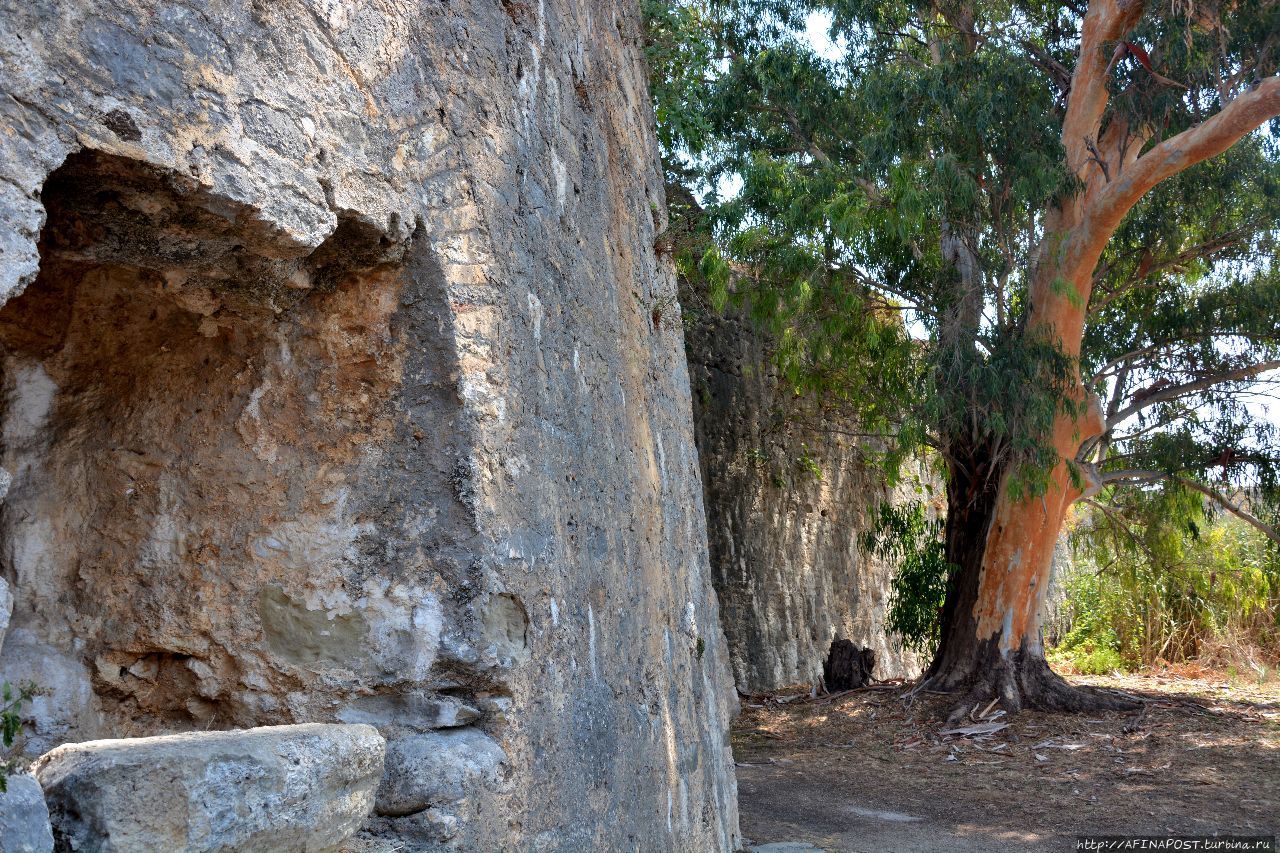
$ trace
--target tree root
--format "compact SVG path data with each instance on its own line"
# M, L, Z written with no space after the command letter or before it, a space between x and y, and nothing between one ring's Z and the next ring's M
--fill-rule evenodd
M1027 708L1056 712L1079 713L1106 711L1134 711L1144 706L1140 700L1103 689L1074 686L1052 671L1042 656L1020 652L1008 657L991 661L979 671L964 677L957 673L935 674L923 680L916 690L953 693L963 690L962 698L950 710L946 718L949 723L957 722L996 699L1007 713L1012 714Z

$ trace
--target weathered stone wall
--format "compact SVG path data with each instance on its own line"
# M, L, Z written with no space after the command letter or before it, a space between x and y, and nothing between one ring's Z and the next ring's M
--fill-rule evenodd
M778 380L768 336L741 313L718 314L688 284L681 295L688 306L686 341L692 383L696 437L701 461L713 575L737 688L747 694L818 681L832 639L839 636L876 652L876 678L916 675L922 662L884 630L893 567L864 553L857 539L881 500L920 499L908 482L896 496L886 490L883 473L865 464L855 423L824 417L812 400L793 396Z
M654 308L675 301L672 271L651 250L665 214L638 42L638 9L576 0L189 2L5 2L0 4L0 300L3 389L0 463L13 480L0 511L0 563L14 599L0 673L51 688L34 706L29 754L70 740L309 721L373 722L387 737L387 768L372 831L408 841L411 849L733 849L737 842L735 787L725 728L735 700L709 570L681 330ZM456 762L424 774L421 755L438 762L443 740Z

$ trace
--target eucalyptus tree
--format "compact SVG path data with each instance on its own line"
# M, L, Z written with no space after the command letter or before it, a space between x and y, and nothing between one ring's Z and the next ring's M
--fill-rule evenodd
M948 572L939 646L923 685L966 695L959 708L997 695L1011 711L1026 705L1063 709L1123 705L1123 699L1071 689L1045 663L1037 615L1048 584L1052 552L1070 505L1083 499L1108 512L1120 487L1190 489L1208 496L1278 539L1265 499L1276 497L1280 444L1248 405L1280 363L1279 155L1266 125L1280 114L1280 5L1273 0L1026 2L870 2L851 0L650 0L648 44L660 130L672 179L701 185L709 250L686 256L698 239L674 240L690 274L702 275L718 298L740 300L778 335L780 364L795 386L851 409L882 448L889 472L926 446L945 464L947 512L943 533ZM814 11L827 15L830 43L820 52L797 34Z

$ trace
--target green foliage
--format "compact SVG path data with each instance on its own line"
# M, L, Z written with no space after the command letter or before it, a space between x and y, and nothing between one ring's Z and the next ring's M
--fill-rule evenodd
M0 688L0 740L6 752L12 747L22 727L21 706L32 698L45 692L33 682L23 682L16 687L5 680ZM17 768L14 760L10 759L0 763L0 793L7 791L7 779Z
M1280 239L1280 164L1268 150L1272 143L1263 137L1244 140L1219 157L1161 184L1136 207L1112 240L1098 273L1084 345L1084 365L1099 393L1119 410L1134 410L1096 446L1102 470L1145 469L1250 491L1260 513L1274 513L1279 478L1280 440L1272 423L1258 417L1250 405L1271 389L1253 376L1230 378L1244 367L1280 359L1280 265L1276 262ZM1156 396L1171 389L1187 389L1165 400ZM1110 505L1126 512L1131 506L1115 499Z
M1079 672L1098 675L1130 669L1133 661L1127 661L1121 656L1122 644L1114 626L1132 617L1132 598L1094 571L1080 570L1061 580L1065 594L1065 621L1070 628L1049 652L1049 659L1056 664L1066 663Z
M1046 446L1046 427L1074 398L1066 392L1077 367L1048 344L1022 336L1029 278L1043 234L1043 213L1076 186L1064 169L1059 133L1067 77L1078 44L1080 19L1065 6L1034 3L920 5L849 0L648 0L645 6L656 110L670 180L701 193L696 249L679 258L682 272L702 279L717 309L734 301L778 337L781 373L796 389L834 399L861 419L866 432L884 435L881 459L889 473L919 449L983 448L1004 467L1014 466L1014 491L1040 494L1056 457ZM1159 188L1125 223L1100 271L1084 358L1102 391L1135 392L1173 367L1169 381L1196 377L1269 356L1280 295L1272 264L1280 211L1275 144L1261 134ZM1154 5L1131 38L1151 48L1164 74L1189 85L1187 91L1161 84L1130 57L1114 68L1112 113L1168 135L1220 108L1223 90L1275 69L1277 54L1275 4L1255 0L1233 9L1229 26L1195 4ZM1237 405L1239 383L1177 401L1183 413L1212 403L1214 420L1240 427L1248 413ZM839 52L820 56L798 33L807 14L826 14ZM1146 348L1150 358L1128 366L1122 381L1101 368L1119 355ZM1221 448L1222 436L1203 429L1187 434L1203 459ZM1254 441L1271 460L1277 447ZM1222 264L1239 260L1231 276Z
M655 68L655 93L670 178L703 188L705 248L695 266L717 306L731 301L744 307L781 342L777 356L783 375L797 390L835 399L870 432L885 436L880 459L892 476L902 461L929 445L947 453L953 443L988 446L994 455L1027 463L1017 486L1038 494L1053 458L1042 444L1044 428L1067 401L1063 389L1073 366L1041 342L1019 339L1015 299L1001 305L996 325L976 317L948 330L948 318L963 311L963 287L943 246L945 234L960 233L976 255L977 275L1020 282L1034 246L1035 216L1064 185L1052 92L1013 42L994 38L973 51L952 27L908 6L766 2L719 3L694 0L650 7L650 60ZM819 56L794 33L797 23L811 10L827 10L848 47L843 60ZM741 187L732 197L721 193L725 181ZM878 29L887 16L896 22L891 32Z
M1256 514L1280 521L1280 436L1249 407L1266 389L1247 368L1280 359L1280 122L1157 186L1127 216L1105 250L1086 306L1063 281L1050 288L1088 314L1080 361L1025 333L1033 270L1067 248L1046 231L1046 216L1081 189L1065 168L1060 128L1080 41L1082 6L1033 2L924 4L844 0L647 0L648 53L668 181L683 199L672 211L680 271L703 284L716 308L737 304L776 337L781 374L797 391L835 402L844 416L855 415L892 482L904 460L931 448L956 470L1003 478L1013 495L1040 496L1058 459L1046 440L1057 415L1084 411L1074 391L1077 370L1116 420L1069 464L1077 486L1093 465L1104 474L1137 469L1248 494ZM1153 131L1146 147L1200 122L1278 67L1280 5L1267 0L1231 4L1151 3L1127 40L1145 47L1164 82L1129 54L1119 53L1110 70L1106 121ZM1119 488L1106 488L1092 503L1130 524L1151 518ZM800 32L814 13L827 22L834 50L819 53Z
M1280 664L1280 551L1254 528L1232 516L1206 514L1206 504L1201 495L1172 486L1157 490L1132 490L1123 499L1131 504L1126 512L1094 510L1086 514L1073 533L1077 565L1063 581L1065 599L1054 656L1084 672L1101 655L1115 655L1125 668L1200 659L1214 664L1247 665L1260 675Z
M1100 643L1093 638L1086 638L1074 645L1055 650L1049 654L1049 659L1054 665L1061 666L1065 663L1077 673L1089 675L1105 675L1130 670L1118 650L1104 640Z
M926 502L918 501L897 505L885 501L878 506L872 526L861 537L862 548L867 552L897 565L891 585L891 598L887 621L890 631L899 636L906 647L923 654L932 655L940 640L939 612L943 605L951 567L944 555L941 520L929 512Z
M1205 518L1203 495L1188 484L1245 498L1255 516L1280 523L1280 435L1250 407L1279 383L1258 372L1280 359L1280 122L1158 185L1130 212L1106 247L1086 301L1062 279L1048 289L1087 317L1079 360L1066 356L1058 342L1027 334L1034 271L1071 248L1047 223L1083 186L1063 165L1062 120L1080 45L1083 6L1034 2L926 4L840 0L647 0L648 52L672 208L672 246L681 274L700 285L717 311L734 304L774 335L780 374L797 392L816 396L875 437L866 447L894 483L905 460L935 450L951 475L978 491L996 482L1013 497L1044 495L1059 457L1048 441L1059 416L1084 414L1077 376L1101 399L1109 428L1067 461L1074 486L1095 475L1113 480L1090 498L1082 533L1091 569L1071 580L1071 626L1057 648L1079 668L1098 671L1196 653L1208 640L1244 635L1258 647L1274 648L1274 558L1248 529ZM1151 132L1133 145L1150 146L1204 120L1278 67L1280 3L1246 0L1234 4L1149 3L1128 41L1145 47L1162 80L1127 53L1118 53L1109 72L1108 125ZM889 626L916 649L933 649L949 572L937 520L917 507L882 507L864 548L897 563ZM833 51L819 53L799 32L814 12L829 20ZM1206 552L1221 528L1254 538Z
M796 463L800 469L806 472L816 480L821 481L824 477L820 466L817 461L810 453L807 444L802 443L800 455L796 457Z

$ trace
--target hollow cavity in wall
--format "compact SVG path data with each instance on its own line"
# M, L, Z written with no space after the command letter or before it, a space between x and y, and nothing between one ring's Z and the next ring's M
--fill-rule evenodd
M404 348L392 331L403 285L405 248L362 220L341 217L334 233L314 251L288 242L249 207L211 194L184 176L116 156L82 150L49 176L40 195L47 211L38 278L0 310L3 400L0 464L13 479L0 513L0 561L16 602L1 668L9 681L28 676L53 692L37 710L29 753L65 739L288 721L300 715L288 700L316 671L338 681L370 668L369 621L344 596L369 528L353 492L394 427L388 401L400 380Z

